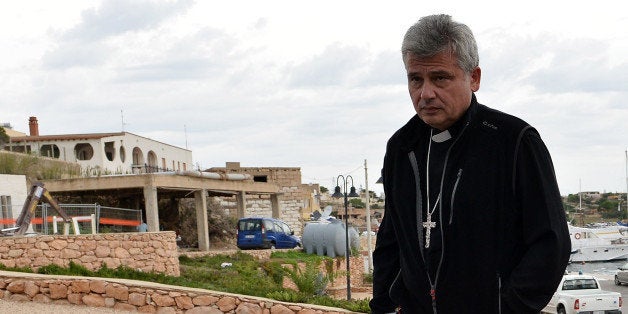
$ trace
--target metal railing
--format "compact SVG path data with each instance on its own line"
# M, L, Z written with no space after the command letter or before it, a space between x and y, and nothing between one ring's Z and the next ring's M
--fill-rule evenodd
M174 171L168 168L159 168L161 167L145 164L134 164L130 167L132 168L132 173L135 174L154 173L161 172L165 172Z

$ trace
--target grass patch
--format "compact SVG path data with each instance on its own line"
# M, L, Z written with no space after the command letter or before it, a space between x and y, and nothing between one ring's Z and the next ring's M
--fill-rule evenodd
M0 264L0 270L9 271L19 272L30 273L34 273L34 271L29 267L28 266L24 267L8 267L3 264Z

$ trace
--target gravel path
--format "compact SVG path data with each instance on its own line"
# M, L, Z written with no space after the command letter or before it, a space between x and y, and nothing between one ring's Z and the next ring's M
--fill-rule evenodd
M16 314L20 313L37 314L66 313L86 313L91 314L132 313L127 311L119 311L109 308L102 308L90 307L83 305L65 305L45 303L31 302L11 301L0 299L0 313L12 313Z

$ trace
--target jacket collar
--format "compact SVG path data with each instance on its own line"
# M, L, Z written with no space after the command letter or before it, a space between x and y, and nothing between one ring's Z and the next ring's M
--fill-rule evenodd
M417 113L399 130L399 134L401 143L401 147L403 151L408 152L414 150L422 134L426 134L432 128L421 120ZM473 92L470 106L460 119L456 121L453 127L452 134L455 138L460 132L465 123L471 123L474 119L479 106L475 95Z

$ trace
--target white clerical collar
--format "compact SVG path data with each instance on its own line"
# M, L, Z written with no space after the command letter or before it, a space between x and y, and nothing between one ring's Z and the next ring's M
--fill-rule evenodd
M452 137L449 131L447 130L446 130L432 136L432 140L437 143L441 143L446 141L452 138Z

